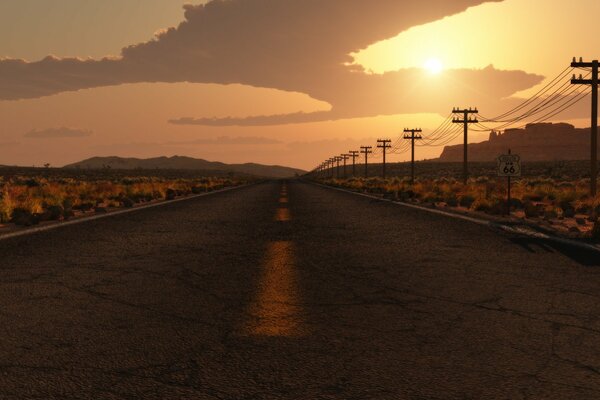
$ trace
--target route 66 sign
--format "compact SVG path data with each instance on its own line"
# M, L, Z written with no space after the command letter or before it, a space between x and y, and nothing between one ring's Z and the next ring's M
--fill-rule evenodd
M500 155L498 158L498 175L505 177L516 177L521 176L521 163L519 155L509 154L506 155Z

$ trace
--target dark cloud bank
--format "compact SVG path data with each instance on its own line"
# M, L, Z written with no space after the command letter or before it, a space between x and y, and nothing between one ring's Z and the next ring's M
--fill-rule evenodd
M452 106L477 106L481 109L498 109L501 100L540 82L544 77L519 71L503 71L490 67L479 70L447 70L442 77L428 79L420 69L406 69L379 75L366 73L361 67L347 65L354 60L348 55L378 41L393 37L406 29L464 11L469 7L496 0L439 0L417 1L381 0L214 0L205 5L185 5L185 20L177 27L166 30L151 41L124 48L119 58L92 60L46 58L38 62L15 60L0 60L0 99L9 100L41 97L67 91L127 83L154 82L183 82L231 84L235 83L304 93L331 104L331 111L242 118L198 118L190 117L175 119L171 123L216 126L241 125L272 125L420 112L448 113Z

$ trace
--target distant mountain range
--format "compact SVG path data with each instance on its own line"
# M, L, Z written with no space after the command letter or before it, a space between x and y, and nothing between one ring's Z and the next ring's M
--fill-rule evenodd
M302 175L307 171L293 168L275 165L265 165L252 163L240 164L227 164L219 162L214 162L182 156L148 158L150 159L126 158L113 156L111 157L95 157L64 166L65 169L106 169L104 168L127 170L142 169L146 170L163 169L192 170L198 170L220 172L230 172L250 175L262 177L279 178L291 177L297 174Z
M515 154L519 154L524 162L531 161L588 160L590 156L590 128L580 129L566 123L540 123L526 125L525 129L508 129L503 133L491 131L488 141L468 144L468 155L469 161L482 162L495 161L500 154L506 154L509 148ZM442 153L437 161L456 162L463 160L463 144L445 147Z

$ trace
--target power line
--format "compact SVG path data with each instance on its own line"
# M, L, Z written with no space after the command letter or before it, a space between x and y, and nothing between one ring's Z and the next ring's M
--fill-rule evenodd
M558 83L562 79L566 78L570 73L572 71L572 67L567 67L562 71L554 78L531 97L519 105L498 116L491 118L486 118L481 116L484 122L489 121L499 120L504 118L520 110L541 97L544 94Z

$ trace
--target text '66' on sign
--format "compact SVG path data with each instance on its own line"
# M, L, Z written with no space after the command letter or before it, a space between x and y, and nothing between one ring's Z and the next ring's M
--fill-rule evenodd
M516 177L521 175L521 163L520 156L512 154L505 155L500 155L498 158L498 175L506 177Z

